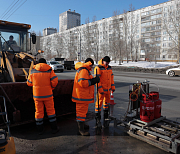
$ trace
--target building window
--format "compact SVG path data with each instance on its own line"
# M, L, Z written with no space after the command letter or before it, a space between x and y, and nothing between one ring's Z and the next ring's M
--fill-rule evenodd
M163 59L164 58L167 56L163 55Z
M171 24L170 23L169 28L172 28L174 26Z
M166 35L168 33L165 31L164 30L163 35Z
M145 39L145 42L150 42L150 39Z
M168 58L171 58L171 55L168 55Z
M156 22L156 21L152 21L152 25L157 23Z
M144 54L145 52L145 50L141 50L141 54Z
M155 27L151 27L151 30L155 30Z
M166 40L168 39L165 37L163 37L164 42Z
M140 58L145 58L145 55L140 55Z
M156 41L160 41L161 39L161 37L157 37L156 40Z

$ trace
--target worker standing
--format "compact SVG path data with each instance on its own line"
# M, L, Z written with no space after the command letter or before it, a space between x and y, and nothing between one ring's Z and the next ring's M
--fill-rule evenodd
M90 135L88 131L85 130L90 128L89 127L89 126L85 124L85 121L86 115L88 111L88 107L90 103L94 103L94 85L100 81L99 77L95 77L94 79L90 72L92 69L93 64L94 66L94 62L91 58L87 58L85 61L85 63L79 62L75 64L75 68L77 71L75 76L73 90L72 97L72 101L76 103L76 120L78 124L79 132L82 136L86 136Z
M56 86L58 83L58 78L52 69L47 63L46 65L46 61L44 58L40 58L38 62L40 62L38 64L34 65L33 70L32 68L31 73L28 77L27 84L29 86L33 86L33 97L35 104L35 117L37 128L39 132L39 136L40 135L42 134L44 129L43 125L44 111L44 106L45 104L46 111L51 125L52 133L54 134L58 132L59 130L58 126L57 128L55 109L54 108L53 91L52 91Z
M95 108L96 117L95 115L96 120L96 124L97 124L98 112L101 116L101 108L103 103L104 117L104 119L107 119L108 117L108 111L109 105L108 105L110 101L110 93L115 91L114 78L114 77L111 66L109 66L110 60L111 59L107 56L106 56L98 62L98 66L95 67L94 72L95 75L98 76L100 77L100 82L98 84L98 91L99 95L97 93L97 97L99 96L99 112L98 109L98 101L96 101ZM96 74L96 69L97 71L97 75Z

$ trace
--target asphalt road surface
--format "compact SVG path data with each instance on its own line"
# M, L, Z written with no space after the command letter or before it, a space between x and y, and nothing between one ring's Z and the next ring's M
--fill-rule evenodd
M94 112L94 104L90 104L88 113L87 118L87 122L90 126L90 136L86 137L81 136L77 134L77 126L75 118L75 115L63 117L57 119L60 130L56 135L52 135L48 121L45 121L45 131L43 135L37 135L35 123L30 124L11 128L11 133L14 138L15 142L16 148L17 153L22 154L51 154L49 153L58 154L86 154L84 153L93 154L120 154L166 154L167 152L153 146L130 136L124 132L124 128L118 126L117 128L114 127L113 120L110 124L109 128L103 128L101 135L96 135L95 127ZM118 119L124 116L128 106L129 98L129 86L138 81L142 82L146 79L150 81L150 91L159 91L162 102L162 115L169 119L179 121L180 113L179 111L180 107L180 77L170 77L163 74L155 74L131 72L120 72L114 71L114 78L115 82L116 90L114 94L114 102L116 103L111 110L111 114ZM75 74L75 70L65 71L61 73L56 73L59 79L74 79Z

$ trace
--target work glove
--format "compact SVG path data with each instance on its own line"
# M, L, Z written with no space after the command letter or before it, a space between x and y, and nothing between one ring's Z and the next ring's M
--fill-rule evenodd
M97 76L91 79L89 79L91 83L91 85L95 85L95 84L100 82L100 78Z
M113 94L115 91L116 90L112 90Z

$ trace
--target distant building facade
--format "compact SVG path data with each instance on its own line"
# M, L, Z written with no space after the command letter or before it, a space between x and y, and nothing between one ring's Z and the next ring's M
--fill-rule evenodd
M81 16L80 14L75 12L75 10L73 11L72 12L70 8L68 11L64 12L59 15L59 32L62 32L68 29L82 25L81 24Z
M43 36L51 35L52 34L57 33L57 29L55 28L45 28L43 31Z
M178 43L180 32L176 30L180 29L179 28L180 18L180 0L172 0L152 6L147 7L108 18L104 18L101 20L86 24L76 27L78 22L76 22L66 15L71 12L70 10L60 14L59 27L59 33L54 34L41 38L41 42L42 48L48 47L48 50L55 51L61 51L61 55L65 58L76 59L84 59L88 56L91 56L93 58L98 59L104 55L109 55L111 59L132 60L146 60L148 59L160 61L177 61L179 56L177 51L180 46ZM56 48L56 44L60 46ZM175 26L175 30L173 29Z

